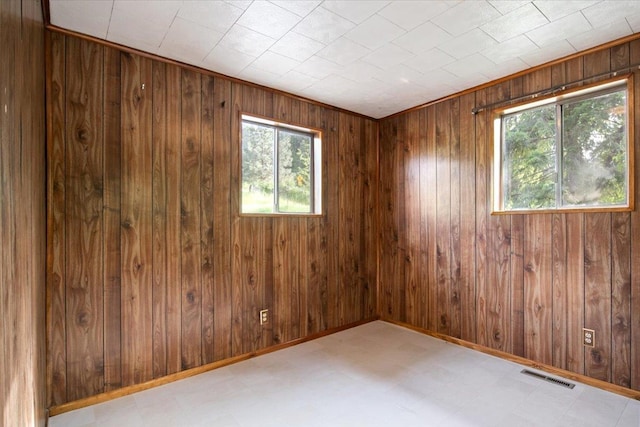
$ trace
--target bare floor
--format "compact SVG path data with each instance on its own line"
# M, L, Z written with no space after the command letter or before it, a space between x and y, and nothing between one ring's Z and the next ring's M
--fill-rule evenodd
M522 374L523 366L471 350L380 321L371 323L173 383L93 406L52 417L49 421L50 427L113 426L214 426L219 427L316 426L509 426L595 426L640 426L640 402L578 383L570 389Z

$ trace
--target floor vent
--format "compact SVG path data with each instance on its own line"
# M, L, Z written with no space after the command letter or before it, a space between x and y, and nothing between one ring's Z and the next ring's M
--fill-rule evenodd
M571 389L575 388L575 384L556 378L552 377L526 369L522 369L521 373L541 379L551 383L565 387Z

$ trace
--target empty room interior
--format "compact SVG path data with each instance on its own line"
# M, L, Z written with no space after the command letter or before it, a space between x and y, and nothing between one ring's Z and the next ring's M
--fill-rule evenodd
M276 0L0 0L0 426L480 426L640 426L640 135L640 1L472 0L436 1Z

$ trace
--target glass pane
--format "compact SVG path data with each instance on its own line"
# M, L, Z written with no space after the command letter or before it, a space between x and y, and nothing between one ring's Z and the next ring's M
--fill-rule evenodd
M627 155L626 132L626 92L624 90L563 105L563 151L562 196L563 206L624 205L627 201L626 159Z
M242 213L272 213L274 209L274 176L273 171L275 130L271 127L252 123L242 122L242 129Z
M312 155L312 140L310 135L280 130L278 145L278 206L280 212L295 213L310 213L312 209L311 199L312 191L311 175Z
M556 156L555 115L555 105L549 105L505 116L502 121L503 131L503 175L504 209L542 209L555 207Z

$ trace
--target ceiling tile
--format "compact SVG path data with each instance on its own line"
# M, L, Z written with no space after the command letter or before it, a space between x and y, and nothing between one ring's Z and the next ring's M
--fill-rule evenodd
M327 44L335 40L351 29L355 27L353 23L342 17L322 7L318 7L299 23L294 29L296 33L301 34L320 42Z
M587 49L596 46L605 42L623 37L632 34L633 32L627 21L624 18L617 22L609 23L603 26L598 27L591 31L571 37L568 40L578 51Z
M340 71L343 67L333 62L327 60L318 56L312 56L312 57L303 62L300 66L296 67L296 70L302 73L309 75L318 79L323 79L332 74L341 72Z
M640 32L640 13L632 15L631 15L626 18L627 21L631 27L634 32Z
M224 74L231 75L239 73L257 58L222 45L218 43L204 60L203 65L217 72Z
M369 49L346 38L342 37L318 52L317 56L318 56L341 65L349 64L361 58L371 52Z
M497 10L486 1L467 1L459 4L430 20L453 36L458 36L484 24L490 20L501 16Z
M415 82L423 81L424 75L418 71L403 64L398 65L386 70L382 70L375 75L374 78L393 86L401 84L403 85Z
M582 10L583 14L591 24L594 27L602 27L609 24L623 20L626 16L635 14L640 12L640 2L636 0L632 1L619 1L602 2L586 8Z
M280 81L281 89L285 90L294 91L300 91L310 86L318 81L318 79L303 73L301 73L295 70L292 70L287 73L281 77Z
M432 18L439 15L448 9L456 5L459 1L420 1L411 0L407 1L394 1L377 13L406 30L410 30L428 21Z
M530 3L530 0L489 0L489 3L502 14L504 15L526 4Z
M246 28L239 25L234 25L225 35L220 42L220 45L233 50L236 50L251 56L258 57L275 43L275 39L269 37Z
M589 6L599 3L599 0L590 0L586 1L574 0L565 1L551 0L535 0L534 4L550 21L554 21L574 13Z
M107 35L110 20L111 12L113 8L113 1L102 1L98 0L81 2L74 0L50 0L50 14L51 23L62 28L72 29L81 33L105 39Z
M266 70L250 65L239 74L239 76L241 79L260 84L266 86L270 87L274 87L277 82L281 80L281 76L275 73L272 73Z
M411 59L407 60L404 64L419 72L424 73L454 62L457 59L451 56L437 48L431 50L419 55L415 56Z
M252 63L251 66L280 75L282 75L288 72L298 66L300 62L288 57L269 51L267 51Z
M493 80L504 77L523 70L527 69L528 65L522 59L518 58L513 58L506 61L501 62L500 64L496 64L492 69L487 70L483 73L489 80Z
M486 33L495 39L500 42L504 41L548 23L547 18L532 4L530 3L516 9L501 17L491 21L481 27Z
M321 43L300 34L289 32L274 44L269 50L302 62L312 56L326 46Z
M322 7L327 9L354 23L359 24L374 14L389 3L388 1L371 1L367 0L349 1L336 1L328 0L323 2Z
M264 1L254 1L251 5L242 15L238 20L237 23L245 27L257 32L276 39L281 37L298 23L301 18L297 15L271 3Z
M495 67L495 63L485 57L481 54L477 53L454 62L443 67L443 69L459 77L464 77L472 75L476 73L482 73Z
M565 39L582 33L591 29L591 26L584 16L579 11L573 14L547 24L526 33L529 38L540 47L543 47L561 39Z
M373 50L378 48L393 40L406 32L404 30L380 16L374 15L347 33L346 32L345 37L366 47Z
M393 41L393 43L401 47L414 53L419 53L427 51L452 38L449 34L437 26L430 22L428 22L419 26L402 36Z
M361 61L358 61L346 66L336 74L351 80L355 82L362 83L369 83L370 80L373 80L373 76L377 73L380 72L380 68L374 66L368 63Z
M152 44L148 42L147 38L143 38L137 37L133 38L118 32L114 32L113 34L107 37L107 41L114 43L136 49L157 55L160 43Z
M140 43L150 45L157 49L160 45L168 32L176 14L178 13L179 5L174 2L168 2L165 7L150 13L145 13L140 7L140 2L117 2L112 12L111 21L107 38L112 41L117 42L119 39L118 35L125 34L127 39L137 40Z
M318 0L283 0L277 1L272 0L271 2L279 6L292 12L301 17L305 17L319 5L322 2Z
M225 3L228 3L243 10L246 10L251 4L253 0L224 0ZM208 0L202 0L205 1L210 1Z
M563 57L577 52L575 49L567 40L563 39L546 46L544 49L538 49L526 54L519 54L519 57L527 64L531 67L542 64L554 59Z
M187 20L212 29L219 32L226 33L242 14L244 9L228 3L217 1L214 2L202 0L202 1L185 1L178 12L178 17L182 18Z
M522 55L536 51L539 49L537 45L532 42L529 38L523 35L511 39L491 47L482 51L482 54L493 62L497 64Z
M387 44L362 58L362 60L383 69L387 69L396 65L404 62L415 55L399 47L392 44Z
M477 28L439 45L439 49L458 59L473 54L497 44L495 40L483 31Z
M170 28L164 40L158 49L158 53L164 56L180 59L191 64L200 64L213 48L223 35L206 28L180 18L176 18Z

